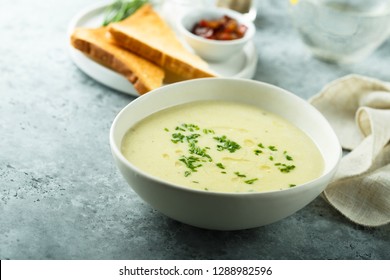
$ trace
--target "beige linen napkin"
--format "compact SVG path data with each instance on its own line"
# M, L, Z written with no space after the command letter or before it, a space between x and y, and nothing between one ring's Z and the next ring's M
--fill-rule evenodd
M337 172L332 182L325 190L323 194L327 201L350 220L358 224L371 227L384 225L390 222L390 84L382 81L357 75L350 75L331 82L318 94L309 101L326 117L338 136L343 149L353 150L342 158Z

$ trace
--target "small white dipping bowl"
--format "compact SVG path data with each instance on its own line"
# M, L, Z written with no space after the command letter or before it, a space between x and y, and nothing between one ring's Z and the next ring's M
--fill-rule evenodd
M218 62L229 59L242 51L244 47L253 37L256 31L253 23L241 14L232 10L221 8L200 8L188 12L180 17L177 23L178 30L184 39L193 50L197 54L204 59L211 62ZM210 20L220 19L224 14L234 19L239 23L243 24L248 28L243 38L231 40L216 40L206 39L191 32L192 29L196 23L203 19Z
M312 106L306 101L287 91L272 85L252 80L221 78L206 78L187 81L164 86L138 98L129 104L118 114L113 123L110 132L110 144L115 163L128 183L140 197L154 208L169 217L187 224L207 229L226 230L236 230L257 227L272 223L291 215L315 199L327 186L335 172L341 156L341 147L337 137L325 118ZM267 192L235 193L227 193L196 190L166 182L150 175L141 170L128 161L121 152L121 142L128 129L152 114L163 109L177 105L202 100L221 100L239 102L250 104L279 115L285 118L305 132L317 145L324 159L325 165L323 174L318 178L310 182L287 189Z

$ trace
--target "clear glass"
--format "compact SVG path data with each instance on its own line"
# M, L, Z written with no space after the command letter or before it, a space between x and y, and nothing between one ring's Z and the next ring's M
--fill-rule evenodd
M290 4L290 13L293 19L295 25L301 36L304 43L312 52L315 56L328 61L339 63L352 63L360 61L368 56L388 38L390 33L390 0L289 0Z
M216 6L221 7L228 8L239 12L243 14L251 20L254 21L257 15L257 9L256 0L215 0L215 2Z

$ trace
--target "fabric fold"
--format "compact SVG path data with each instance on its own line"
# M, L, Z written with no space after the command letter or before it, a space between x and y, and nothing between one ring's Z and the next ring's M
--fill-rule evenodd
M358 224L371 227L384 225L390 223L390 88L390 84L374 79L357 75L350 75L333 81L309 101L326 117L338 136L343 148L352 151L341 159L340 165L333 180L325 190L323 194L326 200L345 216L352 221Z

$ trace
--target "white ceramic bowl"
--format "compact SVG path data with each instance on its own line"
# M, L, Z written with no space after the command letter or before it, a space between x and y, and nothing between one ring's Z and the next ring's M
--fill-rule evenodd
M199 9L192 10L180 17L177 23L178 30L184 39L195 52L197 54L204 59L211 62L217 62L230 59L233 56L243 50L244 46L252 39L255 33L255 25L241 14L232 10L221 8L201 8ZM245 25L248 28L243 38L232 40L216 40L206 39L200 36L193 34L191 31L195 24L199 22L202 18L208 20L220 18L225 15L229 16L238 22Z
M166 215L181 222L202 228L222 230L236 230L257 227L275 222L288 216L302 208L317 197L325 188L330 181L335 172L341 156L341 148L337 137L325 118L309 103L293 94L275 86L251 80L220 78L206 78L187 81L164 86L138 98L125 107L115 118L110 131L110 145L115 162L127 182L140 197L154 208ZM177 105L200 100L225 100L250 104L279 115L287 119L308 134L317 145L323 156L325 163L325 168L322 176L310 182L288 189L277 191L253 193L225 193L196 190L172 184L147 174L126 160L120 150L122 138L128 129L144 118L162 109Z

